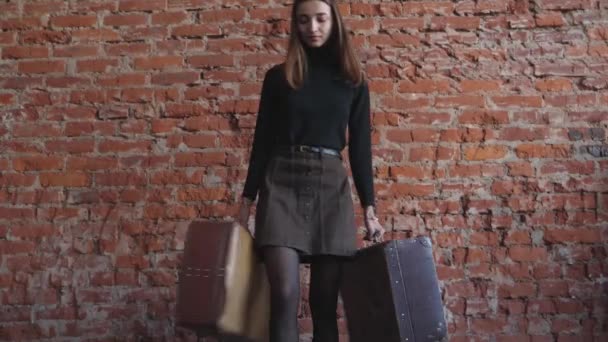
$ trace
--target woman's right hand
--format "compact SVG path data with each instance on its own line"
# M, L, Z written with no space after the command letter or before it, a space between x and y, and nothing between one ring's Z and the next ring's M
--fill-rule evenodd
M376 215L375 216L375 211L373 206L367 206L364 211L364 220L366 228L366 233L364 239L365 240L371 241L375 243L383 241L385 230L380 223Z
M248 223L251 210L253 203L254 202L249 199L250 198L242 197L240 202L239 209L237 216L237 222L242 226L249 231L252 236L254 236L254 232L250 228Z

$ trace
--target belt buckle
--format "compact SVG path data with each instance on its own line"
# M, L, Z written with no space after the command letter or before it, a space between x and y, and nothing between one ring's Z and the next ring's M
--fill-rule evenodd
M321 147L313 146L306 146L306 148L307 152L316 154L317 155L320 157L323 153L324 152L322 148Z
M296 152L307 152L306 150L306 146L302 145L297 145L295 149Z

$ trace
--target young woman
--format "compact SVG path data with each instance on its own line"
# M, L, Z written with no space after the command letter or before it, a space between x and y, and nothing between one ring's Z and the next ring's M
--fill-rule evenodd
M291 31L287 55L284 63L272 67L265 75L248 171L238 218L239 222L246 227L251 208L259 192L255 221L255 243L263 258L268 274L271 290L270 342L298 342L297 314L300 294L299 263L311 262L311 274L309 300L313 323L313 342L338 342L336 311L342 260L356 252L356 230L353 206L347 174L339 152L346 147L348 133L348 151L355 186L363 208L367 240L381 239L384 232L375 215L371 155L370 105L368 86L337 7L335 0L295 0L291 12Z

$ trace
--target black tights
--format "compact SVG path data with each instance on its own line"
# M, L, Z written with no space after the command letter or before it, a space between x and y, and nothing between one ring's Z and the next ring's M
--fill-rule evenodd
M292 249L284 247L267 247L263 249L264 257L264 261L270 285L271 295L270 339L270 342L298 342L298 327L297 322L298 304L300 291L299 272L299 257L296 251Z
M270 342L297 342L299 338L297 320L298 307L300 295L299 262L299 256L295 250L287 247L265 247L263 253L271 290ZM340 258L329 256L316 256L311 263L311 273L309 299L313 323L313 342L338 342L338 333L336 312L341 272Z
M339 342L336 312L340 281L342 273L341 262L340 258L329 256L315 257L311 263L311 274L309 300L313 323L313 342Z

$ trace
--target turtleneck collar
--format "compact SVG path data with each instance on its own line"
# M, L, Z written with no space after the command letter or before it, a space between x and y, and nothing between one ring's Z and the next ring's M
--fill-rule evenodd
M323 45L319 47L313 47L305 46L304 49L306 53L307 58L311 65L316 66L314 65L337 66L338 64L338 57L336 51L332 48L332 44L328 41Z

